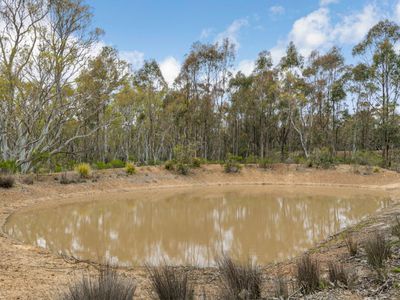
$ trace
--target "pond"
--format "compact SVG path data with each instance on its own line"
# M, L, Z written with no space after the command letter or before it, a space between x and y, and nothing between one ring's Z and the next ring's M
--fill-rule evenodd
M18 212L10 216L4 227L5 232L22 242L45 248L56 253L62 253L82 259L87 259L127 266L166 262L174 264L191 264L201 266L213 266L216 257L222 253L229 253L232 257L244 261L249 259L262 264L279 261L296 256L320 241L376 211L389 205L390 200L384 193L365 189L287 186L220 186L218 187L203 187L147 190L132 192L104 193L99 196L91 195L69 204L54 206L40 207Z

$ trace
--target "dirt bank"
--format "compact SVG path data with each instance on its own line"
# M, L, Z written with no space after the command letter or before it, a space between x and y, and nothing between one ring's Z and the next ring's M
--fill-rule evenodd
M356 171L350 166L340 166L333 170L323 170L307 169L293 165L277 165L271 170L261 170L253 166L245 167L240 174L225 174L220 165L208 165L194 171L189 176L180 176L158 167L140 167L137 174L127 177L123 171L103 171L95 173L95 180L89 180L85 183L62 185L58 182L58 175L40 175L33 185L24 185L18 181L17 186L10 190L0 190L0 220L1 228L9 215L18 210L39 205L51 205L71 202L86 195L104 195L104 193L129 191L141 189L164 188L174 188L184 186L251 184L308 185L344 186L358 188L369 188L387 191L394 203L388 208L374 215L352 228L357 232L358 238L363 239L371 230L388 230L388 225L400 211L398 203L400 196L400 175L394 172L383 170L375 173L362 169ZM1 230L0 243L0 299L51 299L68 283L85 272L94 272L94 268L87 264L68 261L45 250L22 244L7 236ZM324 263L331 259L339 260L358 269L360 277L371 278L371 274L362 259L352 261L348 259L342 236L338 234L310 251ZM206 286L205 290L213 299L218 281L218 275L214 268L200 269L191 268L190 276L197 286ZM128 275L135 278L138 288L136 293L139 299L147 299L152 296L145 270L141 268L120 270ZM288 276L293 272L293 261L263 267L267 283L278 272ZM336 298L350 298L355 299L364 297L362 291L356 289L352 291L341 291ZM395 290L394 286L380 294L391 298ZM324 297L329 294L321 293L318 297ZM360 280L359 285L368 281ZM198 294L203 290L199 287Z

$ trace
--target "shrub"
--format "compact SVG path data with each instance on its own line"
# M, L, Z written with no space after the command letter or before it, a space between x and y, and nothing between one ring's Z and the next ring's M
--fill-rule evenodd
M345 239L346 246L350 255L353 256L355 256L357 254L358 250L358 244L357 240L354 240L353 236L349 234L348 234Z
M171 266L164 265L157 267L147 267L148 271L150 275L151 284L155 292L160 300L190 300L194 298L194 293L192 285L189 283L187 273L179 273Z
M385 264L385 260L390 257L391 253L391 249L390 245L386 240L384 236L378 233L374 233L366 242L365 245L365 249L367 257L368 262L371 267L378 271L378 270L383 268Z
M192 167L195 168L200 168L202 163L201 159L199 158L193 158L192 161Z
M108 169L112 168L112 165L110 163L106 163L101 161L99 161L95 163L95 168L99 170Z
M9 175L5 176L0 175L0 188L9 189L13 187L15 183L15 181L14 177L10 176Z
M222 278L222 284L221 299L260 299L262 278L260 270L258 266L250 263L244 264L236 264L230 257L224 256L217 260L218 268Z
M352 159L352 163L367 166L382 166L384 162L382 156L377 153L373 152L363 151L358 151L353 155Z
M190 168L188 164L183 163L179 162L176 166L176 170L179 174L183 175L187 175L189 172Z
M226 173L239 173L241 169L240 161L243 159L239 156L234 156L230 154L229 153L226 161L224 165L224 169Z
M333 156L328 148L323 148L321 149L315 149L310 157L308 162L309 166L326 169L332 168L335 164L335 161Z
M0 173L13 174L17 172L18 171L18 167L15 161L7 160L5 161L0 161Z
M320 283L320 269L319 264L316 260L312 260L309 255L304 255L297 263L297 280L300 288L303 294L309 294L319 289Z
M80 163L75 167L75 171L78 173L81 178L88 178L90 176L91 172L91 168L89 164L85 163Z
M123 168L125 167L125 163L121 160L117 159L112 160L109 164L110 164L112 168Z
M400 221L398 217L396 215L396 222L393 226L392 224L391 231L392 235L393 235L400 239Z
M168 160L165 164L164 166L166 170L173 171L175 170L175 162L172 160Z
M258 162L258 167L264 169L271 169L272 167L273 162L271 158L263 158L265 159L260 159Z
M345 284L343 285L348 286L349 282L349 276L343 265L339 264L337 264L334 262L329 262L328 264L328 268L329 280L336 286L340 283Z
M136 171L135 164L132 162L127 162L125 166L125 170L128 175L132 175L136 173Z
M59 179L60 184L66 185L69 184L77 183L77 180L73 179L74 178L69 178L69 177L66 172L64 173L62 173Z
M82 279L70 285L66 291L60 295L59 299L66 300L132 300L136 289L135 284L130 280L122 277L114 270L109 267L99 271L99 275L95 277L82 277Z

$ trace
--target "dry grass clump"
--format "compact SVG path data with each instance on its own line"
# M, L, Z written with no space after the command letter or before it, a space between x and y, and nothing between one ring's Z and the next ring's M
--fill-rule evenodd
M393 235L400 239L400 221L398 217L396 217L396 222L393 226L392 224L391 231L392 235Z
M282 276L278 276L275 282L275 297L279 299L288 299L289 297L289 292L288 285L284 278Z
M310 256L306 253L297 263L297 280L300 288L303 294L309 294L314 292L319 289L321 280L320 279L320 268L319 264L316 260L312 260Z
M155 267L148 266L147 268L150 275L151 284L155 292L160 300L190 300L194 298L194 293L192 285L189 283L187 273L178 273L173 267L166 265Z
M358 241L354 239L352 235L350 234L348 234L345 240L346 246L351 256L355 256L357 254L358 250Z
M329 281L332 282L336 287L340 284L347 286L349 285L349 274L342 264L338 264L332 261L328 263L328 269Z
M13 176L9 175L0 175L0 188L8 189L12 188L15 184L15 180Z
M388 243L383 235L379 233L375 233L366 241L365 245L365 249L367 257L367 260L370 266L376 270L382 269L384 267L386 259L390 257L391 253L391 248L389 243Z
M30 175L26 176L24 176L21 181L22 181L23 184L29 185L33 185L34 183L34 177Z
M98 276L94 277L82 277L82 279L70 285L66 291L60 295L59 299L62 300L132 300L135 292L136 287L133 281L126 278L122 278L117 272L109 267L105 267L107 268L100 270Z
M258 266L249 262L246 264L237 264L232 259L227 256L217 259L218 268L221 275L222 282L221 299L261 299L261 288L262 278L260 270Z
M80 178L85 178L85 179L89 178L90 175L92 170L91 169L90 165L86 163L80 163L75 167L75 171L79 174Z

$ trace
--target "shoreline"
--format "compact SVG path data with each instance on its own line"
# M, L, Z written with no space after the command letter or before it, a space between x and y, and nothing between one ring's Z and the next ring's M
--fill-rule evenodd
M162 169L162 167L140 167L137 175L126 176L119 170L111 170L96 172L97 178L95 182L78 183L65 186L54 180L56 174L50 175L31 186L19 184L13 190L0 190L0 249L3 254L0 258L0 284L0 299L36 299L48 295L50 299L57 290L62 288L77 276L81 276L83 272L94 272L94 268L90 264L68 262L63 258L44 249L24 244L8 236L4 231L4 224L11 215L22 210L36 208L43 206L68 204L81 201L76 199L90 195L93 197L106 194L158 189L173 189L204 186L255 185L322 187L361 189L384 191L390 196L392 202L389 206L367 217L360 222L336 233L307 251L317 255L338 257L343 254L343 241L340 237L346 231L355 230L360 239L366 236L367 232L379 226L384 228L387 220L400 213L400 174L382 169L380 173L368 175L353 174L350 166L340 166L335 170L318 170L312 169L298 170L296 166L278 165L271 170L260 170L254 167L245 167L241 174L225 174L220 165L206 165L187 176L181 176ZM215 268L181 267L192 270L192 279L197 286L206 285L210 293L215 290L218 280ZM135 299L148 299L151 294L145 270L141 267L125 268L121 267L120 270L127 275L135 278L138 286ZM283 273L287 275L291 273L296 258L262 266L264 272L270 274Z

